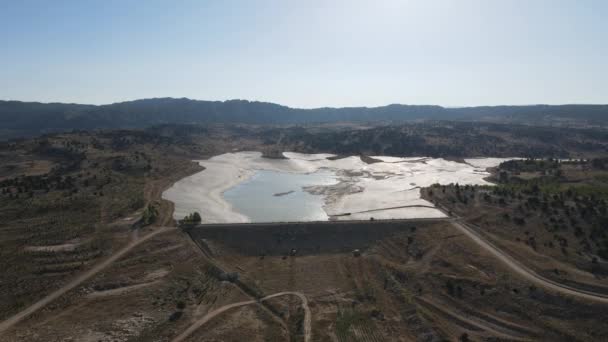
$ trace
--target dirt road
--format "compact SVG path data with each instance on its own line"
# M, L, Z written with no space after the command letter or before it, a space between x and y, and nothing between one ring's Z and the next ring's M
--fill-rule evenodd
M162 227L144 236L132 241L126 246L119 250L103 261L55 291L31 305L25 309L11 317L0 323L0 334L1 334L28 316L39 310L66 293L79 285L124 256L134 248L151 238L165 232L177 229L178 228L166 227Z
M454 311L448 307L431 299L421 296L416 298L416 302L424 307L440 314L447 318L452 322L461 322L461 325L468 326L468 330L480 332L485 332L491 334L489 337L498 338L510 341L528 341L537 336L535 331L527 327L520 326L514 323L502 321L494 318L493 322L484 320L478 317L467 315L462 312L458 312Z
M312 334L311 327L311 313L306 296L299 292L280 292L262 298L258 301L254 300L245 301L229 304L221 307L209 313L199 320L197 321L182 333L172 340L172 342L181 342L210 320L228 310L235 308L260 302L270 299L282 296L289 295L297 296L302 302L302 306L305 312L304 323L303 321L304 329L304 342L310 342Z
M608 304L608 296L580 289L575 288L553 281L538 274L509 255L494 245L466 224L453 219L452 225L474 241L484 249L492 254L499 259L515 272L527 279L543 287L565 294L601 303Z

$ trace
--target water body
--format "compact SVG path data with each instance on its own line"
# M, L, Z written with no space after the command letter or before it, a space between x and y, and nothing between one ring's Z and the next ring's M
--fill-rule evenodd
M285 159L265 159L260 152L237 152L219 155L198 162L206 168L177 182L163 193L163 198L172 201L175 205L174 218L178 220L195 211L201 214L203 223L230 223L327 220L329 215L339 220L400 219L445 217L444 213L434 208L432 204L420 197L420 187L426 187L436 183L443 184L458 183L462 185L491 185L483 179L490 175L485 169L494 166L507 159L495 158L481 158L467 159L462 163L436 158L372 156L382 161L371 164L366 163L356 156L336 159L327 159L332 155L318 154L284 153ZM324 195L318 196L304 192L301 187L331 185L339 182L339 186L324 188Z
M328 216L322 208L324 204L323 197L319 195L313 195L303 190L303 187L314 185L330 185L338 182L336 176L332 171L325 169L312 173L295 173L259 170L248 180L233 187L224 192L223 197L236 211L248 217L251 222L309 221L327 220Z

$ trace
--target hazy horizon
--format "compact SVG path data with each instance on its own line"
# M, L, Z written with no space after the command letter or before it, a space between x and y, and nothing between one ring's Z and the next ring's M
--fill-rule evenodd
M0 4L0 38L4 43L0 48L0 100L93 104L98 105L148 98L169 97L221 101L234 99L275 103L295 108L346 107L376 107L390 104L433 105L453 107L550 104L600 104L608 102L608 44L604 43L608 32L608 3L599 0L573 1L522 1L489 2L478 0L456 1L339 1L327 2L318 0L302 3L269 1L186 1L176 4L168 1L155 0L146 2L124 1L30 1Z
M565 106L569 105L592 106L604 106L608 105L608 101L605 103L558 103L554 104L544 103L514 104L463 105L459 106L447 106L439 104L425 103L416 104L404 103L389 103L372 106L367 105L351 106L327 106L305 107L297 107L275 102L259 100L241 99L235 98L223 100L205 99L200 99L184 97L174 97L164 96L162 97L153 97L132 99L116 102L94 104L94 103L65 102L57 101L42 101L32 100L10 99L0 99L0 101L14 101L28 103L57 104L92 105L93 106L104 106L121 103L146 100L165 99L176 99L174 100L184 99L194 101L216 102L237 101L245 101L252 102L269 103L287 107L294 109L310 109L333 108L374 108L394 105L415 106L437 106L445 108L463 108L486 107L519 106Z

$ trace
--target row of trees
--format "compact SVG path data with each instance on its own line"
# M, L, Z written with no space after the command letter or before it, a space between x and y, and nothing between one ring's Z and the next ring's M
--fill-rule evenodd
M196 212L194 212L190 214L185 217L179 222L182 224L198 224L200 223L202 219L199 213L195 211Z

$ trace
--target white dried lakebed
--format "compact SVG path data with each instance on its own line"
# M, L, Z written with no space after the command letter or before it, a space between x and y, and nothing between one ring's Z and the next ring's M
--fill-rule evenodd
M457 183L462 184L490 184L483 179L488 176L487 167L495 166L507 159L495 158L483 158L467 159L462 163L436 158L406 158L375 156L379 162L369 164L364 162L357 156L335 159L329 154L305 154L284 152L285 159L273 159L263 158L260 152L239 152L219 155L199 162L206 170L180 180L162 194L164 198L175 203L174 218L179 219L194 211L200 212L204 223L268 222L326 220L330 219L347 220L422 218L435 218L445 216L430 203L420 198L420 188L436 183L443 184Z

